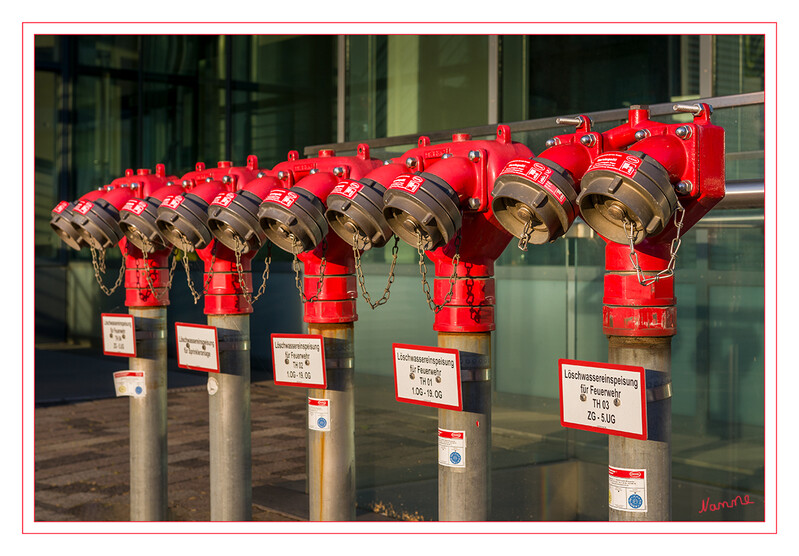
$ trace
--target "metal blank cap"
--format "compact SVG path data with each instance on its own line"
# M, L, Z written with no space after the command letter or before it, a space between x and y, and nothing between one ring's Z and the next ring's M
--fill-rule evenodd
M358 188L357 192L351 195L346 192L339 193L335 191L328 196L325 216L330 226L336 234L349 244L365 251L373 247L379 248L385 245L394 233L384 218L382 210L385 188L378 183L371 180L362 180L358 182L352 182L352 188Z
M556 240L568 230L574 220L577 195L571 174L561 166L547 159L535 158L528 161L514 161L516 167L509 164L496 180L493 189L492 209L497 219L504 228L518 238L524 234L526 226L529 226L529 243L542 244ZM544 170L538 174L537 169ZM540 175L544 178L533 178ZM532 169L533 174L527 174Z
M61 213L53 213L50 222L50 226L64 243L73 249L80 250L85 244L80 236L79 231L75 228L71 222L73 214L74 203L69 203L69 205L63 209Z
M208 204L201 198L186 192L181 203L175 208L166 207L164 202L158 207L156 224L162 236L177 248L186 251L205 248L214 239L207 226L207 214Z
M328 225L324 215L324 206L318 198L302 189L296 188L290 191L296 194L296 199L287 207L280 203L267 200L261 204L258 214L259 222L266 235L273 244L290 253L297 254L313 249L320 244L328 232Z
M665 168L651 156L636 151L626 151L623 155L630 155L640 161L632 175L626 175L604 168L595 168L596 162L588 170L582 180L582 189L577 201L583 220L600 235L614 242L625 244L630 242L628 236L631 222L635 229L634 244L639 243L648 237L656 235L664 229L677 206L677 197Z
M424 178L413 192L407 189L391 187L385 192L383 212L386 221L395 234L408 244L418 248L420 241L422 249L431 250L447 244L461 227L462 217L456 192L440 177L425 172L414 176Z
M104 199L98 199L93 204L90 210L84 214L73 212L72 223L78 230L83 241L95 249L106 249L114 246L122 239L123 234L118 222L119 218L119 213L116 208Z
M157 199L148 198L147 200L138 201L138 214L125 209L125 206L120 212L120 228L129 241L143 252L151 253L166 246L167 242L160 232L156 224L157 208L160 203Z
M263 244L266 236L259 222L258 213L261 199L249 191L239 191L227 206L212 203L208 209L208 227L214 237L231 250L245 253L257 251Z

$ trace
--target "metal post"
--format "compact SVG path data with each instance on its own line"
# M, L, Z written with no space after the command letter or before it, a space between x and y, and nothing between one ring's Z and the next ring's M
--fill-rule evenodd
M609 363L644 367L646 371L648 439L644 441L615 436L609 436L609 466L630 469L644 469L646 473L647 512L631 512L609 509L609 521L671 521L671 396L657 393L670 392L671 378L671 336L655 337L631 337L609 336Z
M251 454L249 314L221 314L207 316L209 325L217 327L218 335L220 372L209 374L209 409L211 521L248 521L252 519L251 464Z
M452 333L438 332L438 347L458 349L461 353L463 411L456 411L439 409L438 420L440 429L465 431L465 469L439 466L439 484L438 521L487 521L490 515L491 501L491 404L492 390L490 373L491 359L491 332L469 333Z
M351 521L355 519L356 502L355 497L354 384L354 324L350 323L330 324L308 323L309 334L321 334L324 339L325 359L327 371L327 389L308 389L309 397L330 400L330 432L308 430L308 480L310 521Z
M137 348L138 357L129 359L130 370L144 371L146 395L142 397L130 397L130 500L132 521L165 521L167 513L167 394L166 307L129 307L129 313L133 316L140 339Z

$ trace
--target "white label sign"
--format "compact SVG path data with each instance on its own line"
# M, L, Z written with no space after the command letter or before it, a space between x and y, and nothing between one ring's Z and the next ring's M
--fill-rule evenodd
M103 351L105 355L109 355L131 357L136 357L135 330L133 315L115 314L101 314L101 323L103 343Z
M635 469L615 468L609 466L609 507L618 510L632 512L647 512L646 474L646 469Z
M113 373L115 390L117 397L121 396L142 397L146 395L145 377L143 371L134 371L126 370Z
M396 344L392 345L393 351L395 382L395 394L398 401L453 410L462 410L459 350L453 349Z
M308 397L308 421L309 429L314 431L327 432L331 431L330 410L330 400L326 399L318 399Z
M465 431L455 431L442 429L438 428L439 465L458 468L465 468L466 464L465 451L466 444Z
M326 379L323 336L317 335L271 334L274 378L275 384L326 389Z
M211 326L183 323L175 323L177 350L177 361L178 367L209 372L219 372L218 340L216 327Z
M645 371L643 367L638 367L561 359L559 363L559 370L561 422L562 426L643 440L647 439Z

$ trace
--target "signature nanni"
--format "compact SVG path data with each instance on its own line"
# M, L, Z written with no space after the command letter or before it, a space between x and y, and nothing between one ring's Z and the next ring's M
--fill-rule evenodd
M748 494L742 496L740 495L728 501L724 500L713 503L710 502L710 498L702 499L701 508L698 513L712 512L717 511L723 508L733 508L739 505L748 505L756 503L750 500Z

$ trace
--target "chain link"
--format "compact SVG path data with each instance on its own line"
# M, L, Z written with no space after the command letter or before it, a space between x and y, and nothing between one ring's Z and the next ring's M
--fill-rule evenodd
M173 254L171 265L169 270L168 279L164 293L164 297L162 298L158 295L154 287L148 266L148 251L152 249L154 250L152 244L149 239L143 236L139 236L145 249L141 249L142 252L144 267L148 270L144 271L145 278L154 298L159 301L165 301L168 295L168 292L171 288L172 283L177 262L176 255Z
M356 275L364 298L373 310L377 307L384 304L388 301L390 294L390 288L394 281L395 277L395 270L399 248L399 237L395 235L395 242L392 248L392 260L389 272L388 280L383 293L382 297L375 302L372 302L371 297L366 289L364 273L361 264L361 254L358 245L359 234L355 231L352 245L354 254Z
M430 286L426 278L427 270L425 262L425 257L424 242L421 231L417 230L417 251L419 255L419 266L422 282L422 289L425 294L428 305L433 312L437 313L450 303L454 292L454 287L457 276L457 268L460 258L460 247L461 235L459 231L455 241L455 246L456 252L452 260L453 267L451 276L449 280L449 290L442 304L438 305L435 303L431 294Z
M527 251L527 246L531 237L533 229L532 223L532 219L528 219L525 223L524 227L520 236L518 244L518 248L523 251Z
M300 274L301 266L298 256L299 247L301 247L301 242L292 234L289 235L293 245L294 257L292 263L292 269L295 274L295 285L299 293L301 301L304 303L317 301L322 291L324 276L326 265L326 259L325 255L328 247L327 239L325 238L322 243L322 254L320 266L320 273L316 293L311 298L306 298Z
M674 216L674 224L676 228L676 236L672 241L670 246L669 261L666 268L660 271L655 275L647 277L643 274L635 247L638 233L634 222L628 218L623 218L623 227L629 243L630 247L629 259L637 274L639 283L643 286L648 286L658 281L661 278L673 277L676 263L677 253L681 245L681 232L685 215L685 210L678 201ZM628 222L630 227L628 232L627 226Z
M126 268L125 254L122 255L120 270L114 286L109 289L104 283L101 274L104 274L106 270L105 257L105 250L100 250L100 254L98 255L97 251L92 245L90 247L95 278L101 289L107 296L111 296L119 287L123 280Z
M234 250L236 267L240 287L243 295L248 303L252 304L262 296L265 291L266 285L266 281L269 277L269 272L271 261L271 250L272 244L269 242L267 255L265 259L265 268L262 274L262 282L257 293L253 296L248 292L244 276L243 266L241 263L241 256L244 245L240 241L239 236L235 234L234 238L235 246Z
M182 254L181 261L186 273L187 283L195 305L201 297L201 294L197 292L194 286L193 280L191 279L189 266L188 255L189 251L194 249L193 247L186 237L179 231L175 229L175 232L181 240L182 248L181 247ZM176 257L177 253L173 256ZM170 279L170 285L171 283L171 277Z

